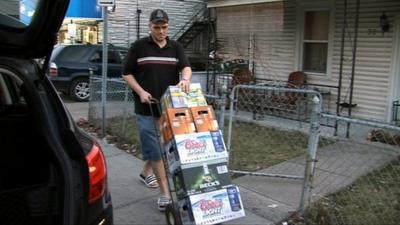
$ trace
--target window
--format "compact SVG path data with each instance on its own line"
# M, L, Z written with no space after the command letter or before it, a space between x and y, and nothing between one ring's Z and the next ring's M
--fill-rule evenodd
M65 45L64 50L61 51L58 56L57 55L58 60L66 62L76 62L76 61L85 57L85 55L87 55L89 48L87 48L84 46L76 46L70 45L72 46L66 46Z
M90 62L97 63L102 63L102 52L98 51L96 51L93 56L89 59Z
M38 4L38 0L10 0L6 1L2 0L0 3L0 24L12 27L23 28L27 25L29 25L35 13Z
M120 63L120 56L118 52L111 50L112 51L108 51L108 63L112 64L116 64ZM102 51L96 51L94 55L88 60L91 62L98 63L102 63Z
M329 34L330 14L328 10L320 11L306 11L304 15L304 29L303 46L303 50L302 67L303 71L308 72L322 74L327 74L328 62L328 52Z
M124 61L125 58L128 52L127 50L120 50L118 51L119 55L119 56L121 60L121 62Z
M115 64L120 63L120 59L119 54L115 51L109 51L108 54L108 63L113 64Z

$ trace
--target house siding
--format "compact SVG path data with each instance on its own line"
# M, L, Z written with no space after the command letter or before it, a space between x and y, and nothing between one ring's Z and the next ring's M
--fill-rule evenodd
M237 6L222 7L217 9L217 31L218 43L221 47L221 52L226 54L227 58L240 58L253 61L253 67L257 78L270 79L283 79L287 78L287 74L294 70L294 50L293 46L295 42L295 4L288 2L274 2L272 3L265 3Z
M222 46L222 50L228 57L249 59L254 62L254 73L257 78L287 80L288 74L297 68L301 68L299 64L299 55L296 34L299 28L298 17L298 8L309 3L319 5L324 2L328 3L328 1L295 1L289 0L280 2L242 5L217 8L217 36ZM352 116L363 118L381 120L390 120L388 118L391 102L389 98L390 94L391 67L394 36L394 24L395 16L400 14L400 1L396 0L360 0L358 36L354 78L353 101L357 106L352 109ZM321 85L338 86L342 29L344 5L343 0L335 0L332 8L333 16L333 42L331 54L331 62L330 73L326 75L308 75L308 83ZM352 50L354 34L354 27L356 4L356 0L348 0L346 34L344 48L344 57L341 96L341 102L349 101L349 91L352 61ZM389 31L382 34L379 22L383 10L387 16L391 26ZM334 113L336 108L337 88L332 88L330 98L330 110ZM342 109L342 115L347 115L347 109ZM253 50L248 49L252 44Z
M116 44L114 45L129 47L130 43L134 42L138 36L137 30L138 16L140 16L139 38L147 36L149 31L148 26L148 21L150 13L155 9L160 8L167 12L170 20L169 36L173 37L195 13L199 11L204 4L202 1L188 1L166 0L139 0L135 1L129 0L116 0L116 7L115 11L110 13L108 22L109 38L109 43ZM140 14L136 13L138 9L142 10ZM102 24L101 22L99 30L102 30Z
M396 0L388 0L384 1L376 0L364 0L360 2L357 48L354 77L353 102L358 106L352 109L352 116L371 119L384 120L388 120L391 118L386 118L390 109L388 99L390 93L391 65L393 46L393 27L389 31L382 34L379 22L379 18L384 10L392 26L393 26L395 16L400 13L400 1ZM353 39L354 35L354 25L356 6L356 1L349 1L348 8L348 22L347 31L350 35L346 35L344 53L342 93L341 97L342 101L349 101L349 92L351 72ZM335 28L333 62L331 79L333 84L337 84L339 71L341 42L342 25L344 8L343 1L337 1L335 7L336 14L335 19ZM313 78L317 82L320 80Z

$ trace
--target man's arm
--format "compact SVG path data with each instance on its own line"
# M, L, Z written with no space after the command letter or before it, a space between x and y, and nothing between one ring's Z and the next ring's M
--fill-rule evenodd
M146 103L150 104L151 102L152 97L151 94L146 91L141 87L132 74L125 74L122 76L130 88L138 94L142 103Z
M192 76L192 72L191 67L186 66L188 67L184 67L181 72L182 74L182 80L188 80L190 81Z
M185 92L189 92L191 78L192 76L192 72L191 67L187 66L183 68L181 72L182 74L181 79L177 85L182 88L183 91Z

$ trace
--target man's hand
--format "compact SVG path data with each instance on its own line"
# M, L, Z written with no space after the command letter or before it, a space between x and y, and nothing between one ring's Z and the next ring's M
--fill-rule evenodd
M142 91L139 96L140 96L141 103L144 103L151 104L151 100L152 98L151 94L145 91Z
M179 87L186 93L188 93L190 90L190 80L186 79L182 79L177 85Z

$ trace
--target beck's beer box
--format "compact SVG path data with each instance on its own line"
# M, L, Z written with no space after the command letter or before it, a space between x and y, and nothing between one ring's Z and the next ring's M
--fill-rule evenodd
M190 91L187 93L183 92L180 87L176 86L169 86L163 95L161 99L161 104L162 110L164 113L167 108L179 108L199 106L206 106L207 104L206 100L202 92L200 83L193 83L191 84L190 85Z
M179 212L181 216L183 224L189 224L202 225L215 224L220 223L246 216L245 214L239 190L237 186L231 185L229 187L211 192L204 193L196 195L193 195L183 199L178 202Z
M192 107L190 108L193 119L197 132L212 131L216 131L219 129L218 126L218 122L217 122L213 108L210 106L195 106L197 107Z
M180 168L173 176L174 187L177 192L178 199L181 199L187 196L197 194L213 191L226 187L231 185L231 181L226 160L222 161L224 162L219 161L213 163L209 163L210 161L187 168Z
M173 173L179 166L192 163L197 163L204 162L209 160L224 159L228 157L228 155L223 139L222 135L220 131L213 132L201 132L188 134L176 135L164 146L170 172Z

